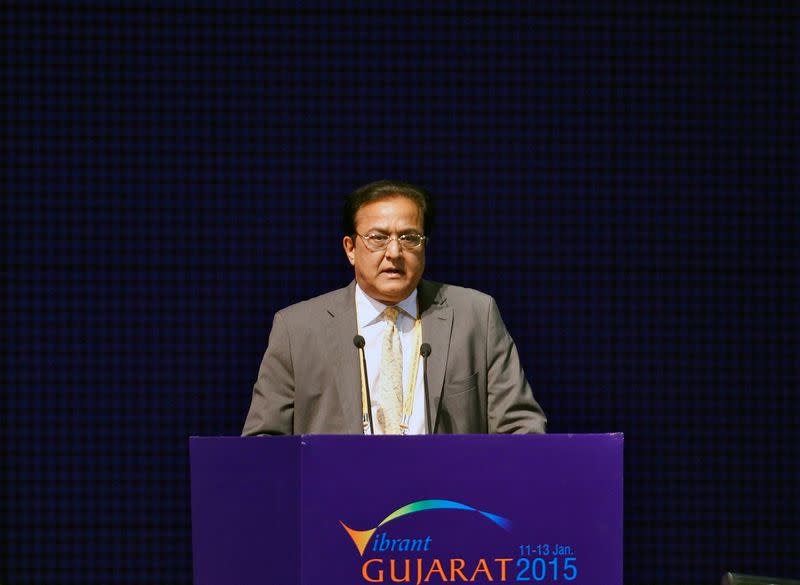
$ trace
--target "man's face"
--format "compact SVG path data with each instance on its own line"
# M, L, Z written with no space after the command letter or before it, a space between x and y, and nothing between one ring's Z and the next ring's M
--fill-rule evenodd
M356 280L365 293L374 299L386 304L394 304L406 298L417 287L425 267L425 243L412 250L403 249L396 239L392 239L385 250L371 251L360 236L344 236L343 245L348 259L354 267ZM403 196L393 196L368 203L359 208L355 216L355 225L357 233L362 235L381 234L396 238L404 234L423 234L423 219L421 211L415 201Z

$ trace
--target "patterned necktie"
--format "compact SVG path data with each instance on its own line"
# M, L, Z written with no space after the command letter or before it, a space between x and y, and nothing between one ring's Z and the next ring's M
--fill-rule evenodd
M395 307L388 307L384 312L384 316L388 323L383 341L378 394L377 420L384 434L401 434L401 422L403 403L402 378L403 363L399 332L396 326L399 310Z

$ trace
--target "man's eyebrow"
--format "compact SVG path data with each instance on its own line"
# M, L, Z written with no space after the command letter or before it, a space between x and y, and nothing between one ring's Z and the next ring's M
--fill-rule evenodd
M418 234L422 232L415 227L412 227L397 231L398 235ZM374 233L389 234L391 230L389 229L378 227L373 227L368 229L366 233Z

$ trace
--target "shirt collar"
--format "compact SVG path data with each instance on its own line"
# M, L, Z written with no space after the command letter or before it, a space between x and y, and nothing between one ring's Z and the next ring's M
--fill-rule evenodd
M394 305L388 305L371 298L362 289L356 282L355 291L355 300L357 312L359 329L363 328L376 322L380 319L385 309L390 306L397 306L404 313L413 319L417 319L417 292L416 287L406 299Z

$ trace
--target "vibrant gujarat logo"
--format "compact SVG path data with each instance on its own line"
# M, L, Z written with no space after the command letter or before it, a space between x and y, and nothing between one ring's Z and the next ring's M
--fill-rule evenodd
M392 512L374 528L362 531L352 529L340 520L341 524L350 536L361 555L363 555L371 538L378 529L393 520L406 515L419 512L441 509L452 509L478 513L510 532L512 523L509 519L484 511L477 509L455 501L439 499L431 499L410 503Z

